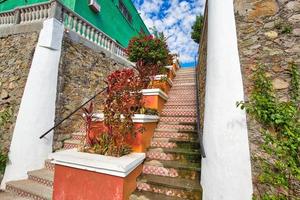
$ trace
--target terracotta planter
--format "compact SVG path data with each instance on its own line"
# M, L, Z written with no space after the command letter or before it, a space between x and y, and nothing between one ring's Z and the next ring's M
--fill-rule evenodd
M78 152L74 149L62 151L51 154L49 157L55 165L54 181L53 186L53 200L59 200L63 199L67 200L96 199L105 199L124 200L129 199L130 194L136 189L136 178L142 173L142 163L145 157L145 153L133 153L119 158L87 153Z
M128 135L127 139L127 143L131 145L134 152L145 152L145 151L150 145L154 132L155 129L159 120L159 116L154 115L135 114L133 118L132 119L134 123L136 130L140 130L137 134L135 138L131 137L131 135ZM97 115L99 115L102 117L98 118L97 128L101 126L102 130L106 128L103 123L104 117L105 116L101 113Z
M160 89L167 94L168 94L171 88L171 85L169 81L167 80L154 80L152 81L151 82L151 88L156 89L154 88L158 88Z
M174 68L173 65L168 65L170 66L166 66L164 67L168 69L167 77L171 80L174 80L175 76L176 78L176 73Z
M165 93L160 89L145 89L143 90L142 91L143 95L143 99L144 105L146 108L150 108L158 110L159 113L161 113L164 106L168 98L167 94Z
M137 134L135 138L129 135L127 139L128 145L129 143L132 147L134 152L146 152L147 148L149 147L156 127L158 122L159 118L158 116L137 114L133 119L133 121L137 130L140 130Z

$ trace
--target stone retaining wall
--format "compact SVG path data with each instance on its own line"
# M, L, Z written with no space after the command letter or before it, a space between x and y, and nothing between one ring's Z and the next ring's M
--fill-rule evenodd
M300 67L300 1L276 0L235 0L235 4L236 20L239 45L240 60L241 62L246 100L249 96L252 87L251 76L257 67L261 64L265 65L267 72L267 76L272 79L273 86L276 90L276 94L281 101L288 101L290 97L288 93L290 88L290 75L288 71L289 62L293 62ZM261 164L258 158L267 156L261 146L263 142L259 124L248 116L248 122L250 146L254 189L254 194L258 197L268 191L274 191L276 189L259 183L258 179L261 172ZM293 191L284 191L288 193Z
M96 93L102 90L106 85L104 81L109 73L124 66L110 58L106 57L104 53L98 52L87 47L82 44L74 42L66 36L63 42L61 62L59 74L59 83L56 114L56 123L73 111ZM69 138L71 133L74 132L83 131L82 111L80 110L55 131L54 140L54 151L59 149L63 146L63 141ZM101 110L103 95L100 95L96 100L97 106L96 111Z
M31 64L32 58L38 38L38 32L32 32L30 33L26 33L6 36L4 37L0 37L0 46L1 44L0 53L0 113L13 111L11 113L11 117L8 117L8 122L4 123L0 128L0 148L3 149L3 148L7 149L9 148L19 107L29 71Z

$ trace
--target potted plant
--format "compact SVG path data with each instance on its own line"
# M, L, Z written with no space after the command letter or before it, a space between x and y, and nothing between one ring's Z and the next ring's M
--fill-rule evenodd
M92 119L95 114L93 111L93 103L84 109L86 126L86 141L81 148L79 152L75 149L57 152L50 156L55 166L54 188L53 199L62 199L67 197L71 199L113 199L120 200L127 199L131 193L135 190L136 184L136 179L142 171L142 163L145 157L145 153L132 153L133 147L130 143L134 142L137 135L142 136L142 131L136 128L132 119L135 113L134 107L141 107L141 102L142 96L140 92L141 88L141 82L138 76L135 75L133 69L125 69L113 72L107 79L107 83L108 87L104 110L104 121L101 122L103 126L103 130L94 129ZM81 184L86 181L90 184Z

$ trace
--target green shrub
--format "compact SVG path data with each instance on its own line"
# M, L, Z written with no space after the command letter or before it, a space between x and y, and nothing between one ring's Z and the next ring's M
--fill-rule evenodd
M295 189L291 183L296 181L300 185L300 157L299 153L300 145L300 138L299 103L299 72L293 63L291 69L291 74L292 78L290 95L292 100L287 102L281 102L277 99L270 79L266 76L263 65L257 69L253 77L254 87L249 98L249 102L238 102L237 105L246 110L249 115L262 125L261 133L264 141L261 147L271 157L267 158L260 158L262 173L258 176L259 183L274 187L277 189L269 194L265 194L259 198L265 200L277 200L294 199L293 192ZM282 189L291 193L282 192Z

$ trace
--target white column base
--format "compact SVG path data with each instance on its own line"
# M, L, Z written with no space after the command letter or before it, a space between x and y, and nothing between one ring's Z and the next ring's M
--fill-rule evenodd
M63 24L56 19L52 18L45 21L38 40L29 74L24 91L20 106L14 131L9 154L9 162L6 168L4 177L0 188L5 189L5 182L27 178L27 171L39 169L43 167L45 160L52 151L52 147L53 133L48 134L44 139L39 139L39 137L54 125L57 89L57 83L59 63L61 54L61 47L63 36L64 28Z

